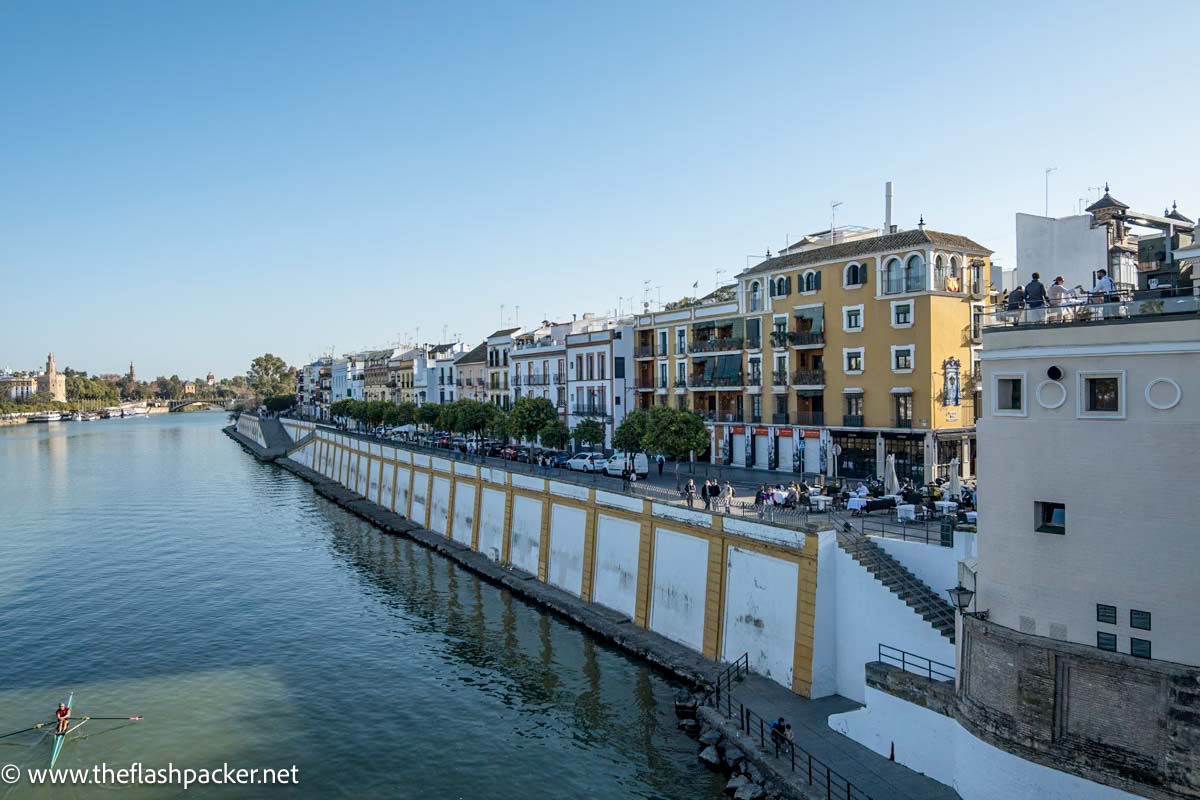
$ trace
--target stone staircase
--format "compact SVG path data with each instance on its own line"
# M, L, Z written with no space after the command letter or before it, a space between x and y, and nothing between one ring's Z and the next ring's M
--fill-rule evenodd
M283 449L285 450L293 446L293 441L278 419L272 418L259 419L259 425L269 450Z
M903 601L943 636L954 642L955 628L955 610L951 605L868 537L843 525L837 534L839 547L853 558L894 594Z

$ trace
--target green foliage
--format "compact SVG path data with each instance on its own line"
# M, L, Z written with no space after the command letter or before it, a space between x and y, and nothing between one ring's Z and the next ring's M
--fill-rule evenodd
M539 432L539 440L544 447L555 449L561 449L565 448L570 438L570 432L565 423L556 417L555 419L547 423Z
M528 441L535 441L544 428L554 421L558 420L558 414L553 404L547 399L523 397L516 400L510 412L513 435Z
M439 415L439 407L435 404L427 404L416 408L416 420L419 424L424 425L432 429L437 423Z
M295 382L294 371L280 357L267 353L254 359L247 374L247 383L257 398L265 398L294 392ZM177 382L177 376L173 376Z
M700 417L689 411L668 407L657 407L649 410L646 431L641 444L648 452L659 453L677 461L687 459L693 451L701 451L708 447L710 440L710 434Z
M100 379L89 379L85 374L72 371L66 378L66 396L68 401L97 401L107 403L115 403L119 400L118 391L116 386Z
M613 437L613 448L619 451L629 453L637 453L644 449L644 441L649 421L649 414L645 411L635 411L626 415L615 431Z
M282 395L273 397L266 399L263 404L269 411L277 413L284 411L293 407L295 403L295 399L294 395Z
M480 435L491 429L495 417L499 411L497 407L489 403L468 399L463 399L453 403L457 408L456 412L459 428L459 432Z
M458 433L462 432L459 423L459 409L455 403L445 403L437 406L438 412L436 423L438 429L440 430Z
M506 443L513 435L512 426L512 422L510 413L496 406L492 405L493 411L489 420L486 431L489 435Z
M595 445L602 444L604 440L604 426L598 421L594 419L585 419L576 425L572 432L573 436L580 447L585 447L589 444Z

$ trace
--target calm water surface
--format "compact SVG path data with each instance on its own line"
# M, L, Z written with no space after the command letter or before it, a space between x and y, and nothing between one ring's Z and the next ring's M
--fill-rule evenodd
M658 673L401 538L384 534L324 500L293 475L255 462L220 432L225 416L209 413L0 429L0 734L49 717L56 702L74 690L76 715L145 715L141 724L91 722L65 745L59 767L143 763L148 767L299 766L300 787L191 788L187 793L153 788L55 789L53 797L267 797L274 796L492 798L718 798L721 784L695 761L696 744L676 731L671 703L677 687ZM0 740L0 762L41 767L49 761L50 742L37 734ZM50 789L0 786L0 797L49 797Z

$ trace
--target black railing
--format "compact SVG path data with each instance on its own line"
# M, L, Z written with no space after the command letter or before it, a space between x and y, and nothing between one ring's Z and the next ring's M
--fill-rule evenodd
M734 702L732 686L749 673L748 654L743 654L716 677L712 689L705 698L705 703L730 720L736 720L740 731L757 742L763 753L768 756L773 754L776 761L782 760L793 774L797 774L815 789L824 791L827 800L872 800L869 795L796 743L785 738L785 734L741 702Z
M824 344L825 340L823 332L801 331L794 331L787 334L788 341L794 346L815 345Z
M785 412L783 413L774 413L772 416L772 423L779 425L787 425L789 422L789 414Z
M742 338L730 337L718 337L714 338L693 340L689 347L690 353L702 353L737 350L742 348L744 341Z
M848 414L843 416L843 427L864 427L864 417L861 415L850 415Z
M762 378L761 374L751 374L746 379L746 386L755 387L761 387L762 383Z
M878 647L878 661L900 667L904 671L927 676L930 680L947 681L954 681L956 674L956 666L946 664L893 647L880 643Z
M692 387L735 387L743 385L744 378L740 375L735 376L707 377L700 375L693 375L688 380L688 385Z
M859 531L866 535L920 542L947 547L954 547L954 527L952 519L948 527L942 521L915 520L901 522L890 516L878 516L867 515L857 518Z
M635 348L634 353L634 358L652 358L654 355L654 346L640 346Z
M756 350L761 349L761 338L749 338L745 340L745 345L747 349Z
M801 411L796 414L796 425L808 425L823 426L825 423L825 417L824 412L818 411Z
M794 372L792 377L794 385L824 385L825 381L825 371L822 369L799 369Z
M913 422L911 418L907 419L901 419L895 420L895 427L902 429L911 429L913 426Z

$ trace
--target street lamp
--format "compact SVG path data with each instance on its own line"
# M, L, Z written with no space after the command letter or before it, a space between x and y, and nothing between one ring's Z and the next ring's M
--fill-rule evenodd
M953 588L946 590L952 604L960 613L966 614L975 594L973 590L968 589L960 584Z

